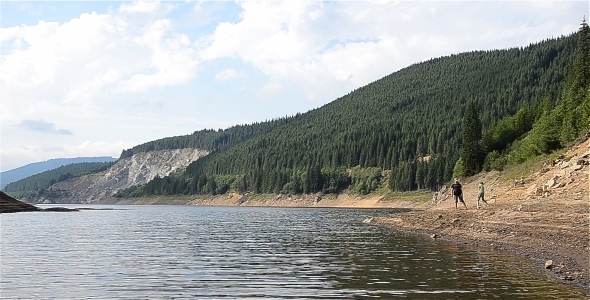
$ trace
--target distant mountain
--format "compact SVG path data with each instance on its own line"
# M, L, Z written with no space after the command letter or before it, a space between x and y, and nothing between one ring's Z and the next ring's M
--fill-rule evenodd
M30 176L66 165L78 163L91 162L111 162L116 161L116 158L103 156L105 157L89 157L67 158L61 158L53 159L41 162L32 163L21 167L6 171L0 173L0 189L4 189L7 184L11 183Z

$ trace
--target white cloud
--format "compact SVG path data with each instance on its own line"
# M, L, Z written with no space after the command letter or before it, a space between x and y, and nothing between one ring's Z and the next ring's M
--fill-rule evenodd
M229 57L236 57L252 65L270 77L271 86L278 83L296 83L302 87L309 100L329 101L346 92L414 63L459 52L521 46L547 38L547 32L555 32L560 23L556 22L553 8L573 5L571 3L538 5L535 1L510 3L510 19L504 18L506 7L504 2L368 2L346 1L329 3L309 1L277 1L257 2L246 1L238 3L244 8L237 23L220 23L213 34L197 42L204 60ZM526 12L533 8L539 10L534 17L535 23L528 23ZM565 34L573 32L577 28L566 27L557 29ZM571 8L562 9L568 13Z
M268 94L269 87L274 86L280 82L290 83L295 82L303 87L309 100L317 99L332 100L343 88L333 89L334 85L351 89L375 79L376 73L382 76L393 69L391 59L399 52L388 36L382 34L388 30L379 29L388 18L375 12L383 7L374 7L368 3L341 3L325 4L321 2L241 2L243 10L240 23L220 23L212 35L198 44L204 49L202 58L208 60L225 57L238 57L259 69L274 82L263 88L262 94ZM339 41L335 46L326 48L332 41Z
M139 1L135 1L129 4L122 4L119 8L119 12L125 14L153 14L158 12L165 13L169 12L173 9L173 5L164 5L158 1L146 1L143 0Z
M142 73L137 72L128 79L119 83L117 87L118 91L130 91L132 92L145 91L155 86L177 85L186 82L194 76L197 70L198 63L195 58L196 54L187 35L181 34L177 34L167 35L171 30L171 25L170 20L157 20L149 26L142 36L134 38L135 44L148 48L150 51L150 57L144 57L142 63L148 62L149 69Z
M238 74L235 70L231 69L227 69L223 71L218 73L215 77L216 80L220 82L222 82L226 81L230 79L236 78L238 75Z
M63 109L63 105L72 105L86 108L94 106L93 100L98 94L106 95L123 91L128 92L146 91L154 87L183 84L195 76L198 64L195 52L191 47L191 42L186 35L172 32L170 21L165 19L150 22L145 26L133 23L118 15L105 15L90 13L61 24L54 22L40 22L32 27L25 25L0 29L0 38L4 46L8 41L17 47L11 48L4 47L0 60L0 81L4 100L1 104L3 120L9 115L30 115L40 101ZM33 120L43 116L27 116Z

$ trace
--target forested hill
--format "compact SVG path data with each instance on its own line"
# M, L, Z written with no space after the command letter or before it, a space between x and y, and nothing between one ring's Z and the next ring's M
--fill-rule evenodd
M42 172L19 180L6 185L4 191L8 192L15 197L20 197L27 193L40 191L48 189L52 185L58 182L71 178L89 174L97 173L105 170L112 166L115 162L113 161L108 161L104 162L89 162L75 163L61 166L57 168Z
M195 148L209 151L218 150L237 144L253 136L264 134L284 123L288 122L288 118L280 118L273 120L259 123L255 123L248 125L237 125L224 130L207 129L196 131L190 135L179 136L163 138L158 140L148 142L122 151L120 158L130 157L135 153L147 152L151 151L172 149Z
M573 61L577 40L575 35L548 40L521 48L463 53L430 60L410 66L356 90L320 108L302 114L265 123L235 127L222 131L202 132L209 135L227 136L239 129L250 134L243 134L220 147L208 141L209 148L213 153L191 164L184 173L164 178L158 178L144 186L124 191L121 196L160 194L224 193L231 188L238 191L303 193L318 192L337 192L352 185L358 192L368 192L376 187L383 176L391 169L392 188L401 191L422 188L435 189L450 178L461 147L462 118L468 101L473 101L477 107L484 131L491 124L528 106L534 111L544 99L558 102L568 65ZM177 138L168 138L170 145ZM179 138L187 140L189 136Z
M116 159L112 157L108 157L88 157L66 158L51 159L46 161L32 163L10 170L0 172L0 189L4 189L4 187L10 183L23 179L36 174L71 164L90 162L114 162Z

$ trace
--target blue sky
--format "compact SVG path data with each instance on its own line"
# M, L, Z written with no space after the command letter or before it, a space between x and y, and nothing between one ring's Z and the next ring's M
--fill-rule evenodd
M126 2L104 1L62 1L0 1L0 170L5 171L30 163L49 159L86 156L119 156L122 150L144 142L170 136L189 134L204 128L222 128L296 114L324 105L351 91L407 66L432 58L469 51L518 47L575 32L584 16L590 15L589 1L538 1L255 1L150 1Z

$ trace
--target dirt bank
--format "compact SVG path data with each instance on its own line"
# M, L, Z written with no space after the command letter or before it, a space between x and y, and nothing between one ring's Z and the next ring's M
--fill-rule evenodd
M527 176L509 179L506 173L492 172L468 179L463 183L467 210L463 206L456 210L454 202L445 191L428 209L393 215L388 217L376 218L374 222L397 230L428 234L440 238L462 243L505 250L516 253L537 261L540 267L545 267L546 262L552 261L550 269L559 278L582 286L590 291L590 196L589 173L590 145L588 140L577 145L563 155L546 163L537 170L530 170ZM480 181L486 182L489 205L482 204L481 209L476 210L476 200L477 186Z
M161 196L121 199L123 198L109 198L101 200L98 204L122 204L145 205L185 205L208 206L259 206L282 207L312 207L355 208L402 208L425 209L431 205L431 202L425 200L424 194L420 194L413 196L407 196L393 197L390 195L369 195L365 196L345 194L333 195L292 195L248 194L244 195L235 193L228 193L228 194L213 196Z

